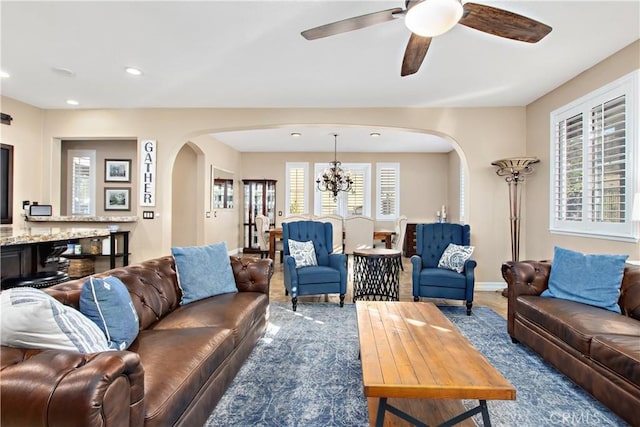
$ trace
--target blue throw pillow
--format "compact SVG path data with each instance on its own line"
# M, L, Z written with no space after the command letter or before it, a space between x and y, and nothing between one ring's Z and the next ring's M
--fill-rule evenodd
M614 255L584 254L555 246L553 262L549 279L548 289L542 292L541 296L558 298L575 301L607 309L619 313L621 312L618 302L627 255Z
M175 261L179 285L182 291L181 305L219 294L237 292L237 289L225 241L220 243L206 246L184 247L175 247L171 248Z
M139 329L139 323L138 316L127 288L118 278L111 276L103 278L90 277L85 281L81 290L79 305L81 313L90 319L102 330L106 337L110 348L117 350L124 350L128 348L138 335Z

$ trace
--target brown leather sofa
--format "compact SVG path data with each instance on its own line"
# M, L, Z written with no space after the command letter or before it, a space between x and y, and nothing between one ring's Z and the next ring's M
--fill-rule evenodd
M627 264L624 273L619 301L622 314L576 302L539 296L548 286L548 281L552 266L548 261L524 261L519 263L507 262L502 265L502 274L508 285L508 332L514 342L521 342L535 351L557 369L608 407L631 425L640 426L639 410L640 406L640 267Z
M0 390L2 403L0 423L3 427L18 426L196 426L204 423L266 328L269 298L269 284L272 273L272 260L231 257L231 263L239 293L218 295L180 306L181 295L173 257L168 256L125 267L115 269L95 276L117 276L128 288L139 318L141 332L128 350L85 354L55 350L35 350L7 347L0 347ZM77 308L83 279L49 287L46 291L64 303Z

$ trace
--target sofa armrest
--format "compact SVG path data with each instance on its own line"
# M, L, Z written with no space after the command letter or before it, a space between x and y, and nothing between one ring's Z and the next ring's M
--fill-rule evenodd
M0 351L0 393L2 397L2 410L0 414L0 423L3 427L16 426L45 426L66 425L101 426L144 425L144 370L136 353L125 351L115 351L87 354L57 350L30 350L1 346Z
M257 292L269 294L270 279L273 273L273 261L269 259L248 258L250 257L242 258L233 256L230 257L231 265L238 290L241 292Z
M540 295L548 286L548 282L551 269L551 261L528 261L516 262L509 261L502 264L502 275L508 286L508 306L507 329L509 334L513 336L513 330L516 308L516 301L519 295Z

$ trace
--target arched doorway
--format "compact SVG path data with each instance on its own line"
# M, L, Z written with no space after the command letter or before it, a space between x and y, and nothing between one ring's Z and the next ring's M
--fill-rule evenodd
M172 174L172 217L171 221L172 231L171 246L194 246L200 243L199 240L198 225L201 201L199 199L200 192L195 190L201 187L201 180L198 176L201 169L199 165L201 155L188 142L179 151L174 162Z

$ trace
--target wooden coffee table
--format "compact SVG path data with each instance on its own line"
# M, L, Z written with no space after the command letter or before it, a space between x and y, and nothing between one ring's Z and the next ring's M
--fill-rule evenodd
M489 427L490 421L486 400L515 400L516 390L471 344L441 312L433 303L423 302L357 301L356 305L364 389L365 396L379 398L376 426L383 426L386 410L418 426L427 425L386 402L388 398L451 399L479 399L479 405L441 424L447 426L456 424L478 413L482 413L484 425Z

